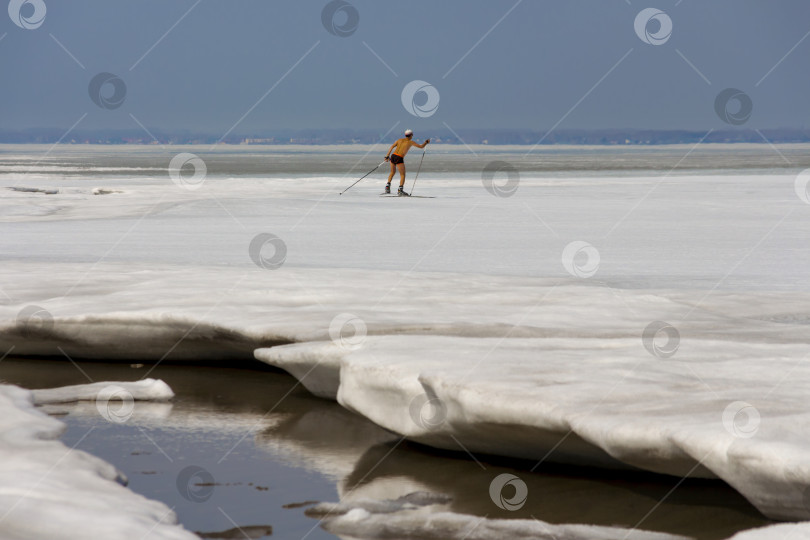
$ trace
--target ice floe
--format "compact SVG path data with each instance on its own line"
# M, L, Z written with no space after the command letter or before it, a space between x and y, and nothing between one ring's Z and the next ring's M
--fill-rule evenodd
M147 499L124 487L125 478L114 466L81 450L69 448L58 440L65 425L35 409L31 392L14 386L0 384L0 537L10 540L100 538L111 539L152 538L164 540L190 540L197 537L178 525L175 513L163 503Z
M562 338L463 338L440 336L368 336L360 348L352 349L316 342L257 351L257 357L289 370L314 389L332 388L338 379L336 398L342 405L411 440L450 450L616 468L634 468L677 476L721 478L737 489L766 515L781 519L807 516L810 512L804 492L810 481L810 417L803 404L810 387L810 367L799 361L808 347L802 344L758 344L709 339L682 340L677 359L663 359L650 354L637 340L621 337L584 342Z
M641 540L685 540L686 537L634 529L582 525L552 524L535 519L494 519L450 512L438 512L432 509L432 505L445 503L447 499L439 494L415 492L394 500L381 501L371 500L360 500L349 503L322 503L307 510L306 514L314 518L318 518L325 529L336 534L367 540L390 538L432 540L494 540L503 538L545 540L613 540L617 538Z
M810 483L809 418L801 405L810 389L810 369L802 361L810 347L805 325L791 323L808 315L806 295L720 292L709 300L701 292L621 290L550 279L412 273L392 276L403 283L391 288L392 277L362 270L282 269L271 271L200 267L190 273L181 268L99 265L94 276L75 284L83 265L11 263L0 271L32 303L0 306L0 347L20 353L122 358L169 359L247 358L255 357L292 372L316 395L332 398L389 430L425 444L457 450L460 442L473 452L609 467L626 467L679 476L718 477L731 484L770 518L792 519L810 516L802 494ZM670 336L656 321L675 321L677 336ZM414 308L414 297L424 309Z
M109 401L113 399L119 399L123 401L166 401L173 398L174 394L170 387L163 381L148 378L133 382L102 382L45 389L32 390L33 400L36 405L77 402L78 401Z
M752 529L740 532L731 537L729 540L806 540L810 539L810 524L806 523L788 523Z

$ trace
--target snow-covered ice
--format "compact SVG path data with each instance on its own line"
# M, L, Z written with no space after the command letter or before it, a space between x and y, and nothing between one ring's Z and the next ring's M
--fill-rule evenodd
M117 351L160 359L159 343L171 348L186 335L207 344L224 335L247 350L263 342L302 342L257 352L259 357L275 357L321 396L332 397L387 428L429 444L458 449L451 434L474 451L539 459L554 447L550 460L613 466L631 466L666 474L721 477L738 489L754 504L771 517L792 518L808 515L801 493L810 480L805 465L810 459L806 432L796 427L807 421L802 405L810 376L801 360L809 350L804 326L771 321L774 314L801 314L800 306L810 304L801 294L771 296L766 310L760 306L762 295L720 293L710 304L693 294L608 289L540 278L490 278L460 286L461 275L416 275L392 292L389 283L361 270L282 269L272 273L253 271L252 280L239 280L244 270L198 267L192 277L168 268L129 269L99 265L97 277L67 298L52 298L62 278L75 272L70 265L14 264L0 270L23 284L59 267L58 276L33 301L48 305L53 318L35 329L74 356L92 348L113 358ZM646 350L641 335L651 318L676 321L691 311L689 319L678 324L681 345L673 358L659 358ZM440 429L422 429L411 417L411 402L421 394L439 398L447 408L447 434ZM348 305L369 334L355 345L352 328L332 341L329 327ZM731 411L731 429L723 424L726 408L750 403L761 419L754 437L734 436L737 423L745 429L748 410ZM11 319L3 336L4 346L26 350L28 328ZM229 290L202 297L193 295L194 290L216 290L218 281L233 283ZM419 290L422 304L431 297L433 307L426 312L408 307ZM0 306L11 317L25 306ZM153 327L158 334L148 345L142 343ZM34 342L36 347L55 347L44 338ZM325 299L314 306L306 299L316 296ZM153 306L151 298L162 298L162 307ZM104 314L107 305L115 306L116 312ZM301 289L296 280L312 283Z
M419 188L441 194L441 198L409 201L378 199L379 178L337 198L345 177L211 177L195 192L130 169L95 192L78 171L33 170L26 180L32 185L60 189L55 195L9 191L0 202L0 218L11 233L3 236L4 263L0 269L0 352L115 360L259 360L286 369L317 395L332 399L402 436L442 448L613 467L642 469L666 474L723 478L770 518L810 518L806 490L810 483L810 417L804 405L809 387L807 323L810 319L806 205L794 195L793 175L768 172L679 175L573 173L524 177L514 198L493 198L481 185L480 174L433 175ZM286 248L275 270L260 267L249 247L257 233L276 233ZM566 252L569 246L585 246L586 264ZM14 185L13 170L7 169L0 179Z
M148 378L133 382L102 382L45 389L32 390L33 402L38 405L75 402L80 401L90 401L109 400L113 398L142 401L166 401L173 398L174 394L170 387L163 381Z
M126 480L113 466L83 451L69 448L58 440L65 425L35 409L31 392L14 386L0 385L0 536L9 540L100 538L125 540L145 537L169 540L190 540L198 537L179 526L174 512L162 503L150 500L123 487Z
M766 515L779 518L808 516L806 488L810 484L809 417L803 402L810 388L810 369L800 358L808 350L805 345L736 343L719 340L683 340L678 360L654 358L633 338L592 341L590 349L569 339L551 338L539 339L459 338L432 336L369 336L361 349L346 351L340 363L338 402L384 427L416 441L447 449L611 467L632 467L675 476L720 477L736 488ZM292 355L300 373L308 350L311 365L333 362L333 355L322 355L323 343L292 345L275 350L275 356ZM316 376L323 368L315 368L308 376ZM788 376L793 382L781 386Z
M786 523L742 531L733 536L728 540L806 540L810 539L810 526L806 523Z
M322 503L306 511L309 516L320 519L325 529L336 534L368 540L389 538L431 540L497 540L502 538L533 540L613 540L619 538L630 540L685 540L686 537L652 532L636 529L625 529L614 527L551 524L535 519L488 519L481 517L436 510L432 506L446 502L436 494L414 492L395 500L380 501L374 500L359 500L348 503Z

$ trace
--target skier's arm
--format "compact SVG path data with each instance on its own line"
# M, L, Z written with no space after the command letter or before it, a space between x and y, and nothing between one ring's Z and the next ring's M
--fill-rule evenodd
M397 143L395 141L389 148L386 154L385 159L388 160L392 151L395 147Z
M413 143L413 145L419 148L423 148L428 144L430 143L430 139L426 139L424 143L421 144Z

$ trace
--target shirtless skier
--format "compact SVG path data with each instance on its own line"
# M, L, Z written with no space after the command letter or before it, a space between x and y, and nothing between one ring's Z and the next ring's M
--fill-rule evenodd
M413 134L412 130L409 129L404 132L405 137L399 139L392 144L385 157L386 161L390 161L391 169L385 189L385 193L390 193L391 182L397 168L400 174L400 184L397 194L400 196L410 196L404 190L406 171L404 162L404 158L411 147L423 148L430 143L430 139L426 139L424 143L420 144L416 143L412 140Z

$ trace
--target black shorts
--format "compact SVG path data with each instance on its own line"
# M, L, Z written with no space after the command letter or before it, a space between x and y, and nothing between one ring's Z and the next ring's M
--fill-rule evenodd
M390 157L390 162L395 165L401 164L404 163L404 158L396 154L392 154Z

